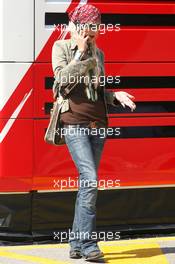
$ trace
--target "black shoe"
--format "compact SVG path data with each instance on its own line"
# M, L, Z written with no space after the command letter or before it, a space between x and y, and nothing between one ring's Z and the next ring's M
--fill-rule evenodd
M84 259L88 261L91 260L96 260L100 258L104 257L104 255L102 251L96 250L94 251L93 251L87 254L88 255L83 255Z
M78 259L82 257L81 252L80 250L70 250L69 255L70 258L74 259Z

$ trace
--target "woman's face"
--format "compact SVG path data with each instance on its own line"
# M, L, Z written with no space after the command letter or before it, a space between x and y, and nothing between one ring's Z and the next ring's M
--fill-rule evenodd
M85 33L85 37L88 36L89 36L88 42L90 43L94 43L96 40L98 36L99 32L99 24L87 24L84 28L83 26L83 30L82 28L81 30L85 31L86 35Z

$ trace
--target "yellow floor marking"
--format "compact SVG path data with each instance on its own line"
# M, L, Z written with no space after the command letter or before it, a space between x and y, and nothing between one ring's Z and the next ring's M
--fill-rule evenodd
M140 243L143 244L152 242L169 241L175 241L175 237L158 237L154 238L148 238L136 239L120 240L106 241L102 241L98 242L100 246L101 245L111 245L116 244L114 245L125 244L136 244ZM37 245L39 244L31 245L26 245L8 246L0 246L0 251L2 250L13 249L11 248L23 250L34 248L69 248L69 247L68 243L62 243L64 244L59 243L55 244L50 243L52 244Z
M69 262L61 261L54 259L45 258L36 256L25 255L12 252L8 251L1 251L0 253L0 257L5 257L10 258L16 260L22 260L35 263L42 264L70 264Z
M139 245L140 244L135 245L121 246L122 245L112 246L100 246L100 249L103 250L105 263L120 264L151 264L168 264L168 262L166 258L163 254L158 244L154 243L149 243L151 244Z

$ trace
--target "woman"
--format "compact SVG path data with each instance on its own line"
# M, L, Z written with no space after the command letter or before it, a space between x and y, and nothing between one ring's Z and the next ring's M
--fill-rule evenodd
M79 183L75 206L75 212L71 235L69 236L70 252L70 258L79 258L83 257L87 260L94 260L102 257L103 255L98 246L97 241L93 236L96 231L96 206L98 178L97 173L107 133L102 136L99 132L101 128L107 129L108 125L107 112L107 103L117 106L119 104L126 105L130 107L132 111L137 107L132 100L135 97L125 92L107 92L103 84L100 83L100 77L104 76L104 54L96 45L96 40L99 33L99 26L101 22L101 16L99 11L94 5L86 4L76 8L69 14L71 33L71 38L66 40L59 40L54 43L52 51L52 65L55 77L61 85L60 93L66 100L61 112L61 120L66 131L65 140L71 156L79 172ZM95 128L97 133L91 133ZM77 82L77 78L75 82L75 77L79 78ZM73 78L73 82L69 81Z

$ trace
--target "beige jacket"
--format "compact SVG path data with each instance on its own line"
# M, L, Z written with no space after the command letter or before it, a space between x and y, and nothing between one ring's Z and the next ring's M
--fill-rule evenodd
M70 84L65 80L69 80L68 76L76 76L74 77L82 76L88 71L96 65L96 60L92 57L85 60L83 60L76 62L72 62L72 60L75 54L76 50L76 43L74 39L70 38L71 39L62 40L58 40L54 42L52 49L52 68L54 73L54 77L59 84L64 78L64 83L61 84L61 87L65 88L65 95L66 93L66 86ZM120 102L115 100L115 104L114 101L114 92L110 92L105 89L105 85L103 85L103 91L106 111L107 113L107 106L106 104L110 104L116 106L120 105ZM97 49L97 55L99 59L101 71L101 76L104 76L104 55L103 51L98 48ZM64 112L69 110L69 100L65 98L62 107L61 112ZM58 91L53 91L54 94ZM61 96L62 100L64 99Z

